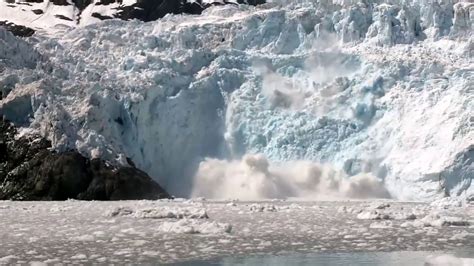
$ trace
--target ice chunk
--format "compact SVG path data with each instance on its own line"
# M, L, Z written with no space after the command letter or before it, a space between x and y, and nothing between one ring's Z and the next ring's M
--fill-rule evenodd
M187 207L178 207L174 208L166 207L142 208L135 209L128 207L117 207L108 213L107 216L115 217L116 216L128 216L137 218L150 219L188 219L207 219L209 218L205 209L201 208Z
M444 255L431 255L427 257L425 261L425 265L430 266L464 266L473 265L474 263L474 259L470 258L461 258L453 256L453 255L446 254Z
M274 212L278 211L276 207L274 205L266 204L252 204L249 209L250 209L251 212Z
M219 223L214 221L210 222L203 222L195 220L184 219L174 222L163 222L158 228L159 231L167 233L192 234L213 234L230 233L232 230L232 225L225 223Z
M187 219L208 219L209 217L205 209L199 208L178 208L174 209L170 208L154 208L150 209L141 209L136 211L133 215L134 217L141 218L164 219L164 218Z
M389 221L382 221L380 222L375 222L371 223L369 227L373 229L384 229L393 227L393 222Z
M364 211L358 214L357 217L358 219L367 220L384 220L391 219L391 217L387 214L379 212L379 211L374 210L372 211Z

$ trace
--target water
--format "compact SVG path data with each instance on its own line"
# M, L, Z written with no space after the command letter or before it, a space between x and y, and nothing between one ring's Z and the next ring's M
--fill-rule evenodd
M372 202L301 202L295 201L241 202L185 201L170 201L132 201L98 202L71 201L59 202L20 202L0 201L0 263L26 265L32 262L72 264L143 264L214 265L423 265L428 256L450 254L463 258L474 257L474 226L417 226L408 224L420 221L435 211L442 218L455 217L474 225L474 208L468 206L442 209L423 203L409 203L388 201ZM208 219L148 218L137 214L163 210L178 213L206 210ZM359 213L376 210L392 217L389 221L357 219ZM119 208L131 210L133 215L110 215ZM223 232L214 224L231 224L232 232ZM414 221L403 218L413 213L418 216ZM201 228L207 228L206 232L197 233Z
M205 265L236 265L247 266L254 265L258 266L265 265L279 266L296 265L322 265L341 266L354 265L375 266L382 265L386 266L397 265L408 265L412 266L421 265L465 265L474 266L474 250L459 250L455 252L440 252L418 251L384 252L361 252L339 253L294 254L284 255L271 255L231 258L226 258L215 260L191 261L174 264L175 265L185 266L190 265L196 266Z

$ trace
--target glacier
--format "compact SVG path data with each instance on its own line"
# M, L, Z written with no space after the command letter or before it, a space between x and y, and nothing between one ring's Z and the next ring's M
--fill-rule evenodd
M71 25L68 30L39 33L22 40L0 28L0 113L21 128L21 134L39 133L49 139L59 152L73 148L89 158L103 158L112 163L127 164L129 158L175 196L220 196L215 191L229 191L243 182L222 182L222 171L212 182L202 182L204 170L215 165L244 167L241 181L249 178L255 169L245 161L256 154L271 169L288 169L285 180L303 181L303 187L319 181L319 173L307 179L310 169L333 169L338 180L362 175L379 180L391 197L402 200L432 200L446 196L469 198L474 194L474 115L473 48L474 4L467 1L407 1L399 0L355 1L347 0L295 1L275 0L257 7L244 5L216 6L205 10L202 15L169 15L152 22L110 20L84 25ZM256 188L249 192L251 198L266 197L259 192L262 186L280 186L273 178L255 184ZM307 192L282 194L284 196L306 196ZM275 197L285 189L277 187Z

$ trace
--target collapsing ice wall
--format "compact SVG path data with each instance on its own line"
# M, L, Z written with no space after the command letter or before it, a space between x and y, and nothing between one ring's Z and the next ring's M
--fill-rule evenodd
M170 16L152 23L111 21L76 29L57 39L37 37L28 49L21 49L21 59L15 64L4 43L21 42L2 31L1 62L4 74L0 80L4 97L0 104L1 113L24 128L24 133L36 131L49 138L58 150L75 148L88 157L99 157L122 164L127 164L127 157L160 182L170 192L180 196L226 196L214 194L218 190L251 182L247 161L254 154L262 154L270 161L262 182L255 182L256 188L249 190L248 198L297 196L308 197L329 191L326 196L360 197L389 195L401 199L430 199L447 194L466 198L473 193L473 112L472 37L473 5L467 2L430 4L422 1L403 3L378 1L370 4L329 1L318 3L303 1L288 3L281 1L258 7L217 7L206 10L202 16ZM343 187L329 190L316 186L313 192L298 192L297 166L306 162L320 162L341 173L322 180L354 180L355 176L366 175L373 184L368 193L345 193ZM223 177L242 179L234 182L207 180L214 176L218 180ZM218 173L202 171L214 167ZM264 193L269 184L276 189ZM288 171L283 176L276 169ZM206 187L214 183L210 193ZM385 188L378 190L381 181Z

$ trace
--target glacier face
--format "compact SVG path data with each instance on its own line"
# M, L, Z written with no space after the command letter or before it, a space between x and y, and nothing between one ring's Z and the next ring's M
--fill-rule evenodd
M467 197L474 193L473 145L474 141L473 40L474 3L452 1L371 1L365 4L354 1L291 1L277 0L259 7L241 6L226 6L207 9L202 16L169 16L154 22L108 20L51 36L37 35L23 42L0 29L0 55L2 94L0 113L24 128L22 133L38 132L50 139L58 151L73 148L90 157L99 157L125 165L127 156L171 192L178 196L207 195L205 185L214 184L213 190L229 189L226 182L198 182L208 164L219 158L217 165L233 165L247 154L263 154L271 163L270 169L280 168L289 162L320 162L342 171L347 178L365 174L379 178L393 198L408 200L428 200L444 195ZM25 47L11 53L12 41ZM14 65L7 62L19 56L23 58ZM251 194L258 198L259 182ZM248 179L249 173L244 170L242 176ZM287 169L300 169L289 165ZM309 185L315 180L305 180Z

